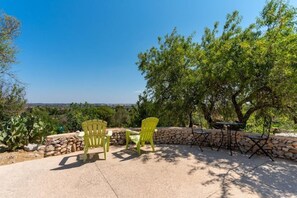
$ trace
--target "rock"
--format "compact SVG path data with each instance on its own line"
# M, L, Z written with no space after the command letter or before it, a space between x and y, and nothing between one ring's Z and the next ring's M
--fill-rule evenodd
M56 152L57 151L60 151L61 149L61 147L55 147Z
M61 145L60 144L56 144L55 147L61 147Z
M52 151L47 152L45 153L45 157L51 156L56 152Z
M297 154L297 149L289 149L289 152L295 154Z
M38 151L40 154L44 154L46 152L44 150L40 150Z
M67 146L66 142L65 144L62 145L61 148L66 148Z
M77 148L76 150L76 145L74 144L73 143L71 151L74 152L76 152Z
M54 144L59 144L60 142L60 140L55 140L51 143Z
M283 147L282 150L287 152L288 150L289 152L289 148L285 147Z
M29 144L25 146L24 145L24 150L27 151L33 151L37 150L38 146L37 144Z
M273 143L271 144L278 144L279 141L275 140L270 141Z
M43 150L44 151L46 147L45 145L39 145L37 149L38 151L42 151Z
M45 150L48 152L50 151L54 151L55 149L56 148L52 145L48 145L50 146L47 146Z
M285 156L289 158L293 157L293 153L286 153Z

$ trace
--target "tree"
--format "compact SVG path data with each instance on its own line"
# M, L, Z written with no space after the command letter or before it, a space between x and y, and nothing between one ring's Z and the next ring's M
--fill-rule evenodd
M232 31L232 37L225 42L229 48L228 52L222 51L226 60L224 64L228 66L229 81L227 87L228 93L231 93L230 98L234 108L237 117L240 122L246 123L250 116L257 111L261 111L265 109L272 108L280 109L286 107L286 103L296 96L297 92L296 81L296 56L297 48L296 41L297 37L296 30L296 10L282 1L270 1L263 9L261 14L256 23L251 25L243 31Z
M161 115L165 115L176 125L180 125L184 126L193 124L192 119L192 115L195 108L196 99L195 94L196 90L195 85L195 77L193 74L193 69L196 65L196 59L194 56L195 46L196 44L192 42L192 36L186 37L179 35L175 28L170 35L166 35L164 39L160 38L158 40L158 47L153 47L149 50L138 55L138 66L147 81L147 92L148 96L154 103L157 107L157 114Z
M16 37L19 33L19 29L20 25L19 21L13 17L5 14L1 14L0 17L0 120L6 120L13 116L20 114L22 111L26 102L24 98L25 94L24 88L16 78L11 69L11 65L15 63L16 49L13 42Z
M140 52L138 66L147 81L147 91L154 104L159 105L158 109L168 115L173 114L172 120L176 119L180 121L174 124L186 125L184 121L188 118L191 127L193 112L199 109L203 112L205 118L210 125L216 119L232 120L236 119L245 124L252 114L271 109L286 111L297 121L296 103L297 95L297 44L296 9L290 6L282 0L271 0L266 4L257 20L244 29L240 26L242 17L240 17L238 11L228 14L222 31L219 31L219 23L215 23L213 29L206 28L201 42L193 42L192 36L186 37L180 35L174 30L170 35L166 35L164 39L159 39L158 47L153 47L145 53Z
M120 105L115 107L115 113L111 119L111 126L120 127L127 126L129 122L129 114L125 107Z
M141 124L142 120L148 117L158 117L157 113L156 115L155 107L154 103L149 99L145 91L144 92L144 93L140 95L139 96L138 100L135 105L133 105L130 111L130 116L131 120L130 121L130 125L133 127L141 127Z

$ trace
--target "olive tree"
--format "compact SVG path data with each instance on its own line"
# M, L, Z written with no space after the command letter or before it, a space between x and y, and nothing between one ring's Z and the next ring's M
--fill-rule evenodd
M19 35L20 22L15 18L11 16L5 14L1 14L0 17L0 120L4 120L10 118L10 116L18 115L23 109L26 102L24 98L25 93L24 88L20 82L17 79L11 69L12 64L13 64L17 61L15 56L17 51L14 43L14 39Z

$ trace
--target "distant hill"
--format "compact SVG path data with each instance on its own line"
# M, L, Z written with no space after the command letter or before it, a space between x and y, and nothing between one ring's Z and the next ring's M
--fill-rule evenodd
M69 105L73 103L27 103L27 107L35 107L39 106L46 107L66 107L71 106ZM88 104L96 106L108 106L112 107L121 106L130 107L134 105L135 104L125 104L117 103L119 104L114 103L116 104L99 103L88 103Z

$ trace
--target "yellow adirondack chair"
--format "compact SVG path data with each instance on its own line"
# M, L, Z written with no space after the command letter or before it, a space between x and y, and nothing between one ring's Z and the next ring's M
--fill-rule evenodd
M150 143L153 151L156 151L154 150L153 135L154 133L159 120L159 119L154 117L150 117L143 120L142 121L141 130L140 132L128 130L126 130L126 149L128 149L128 147L130 140L136 144L138 154L140 154L140 148L141 144L143 147L145 143L148 142Z
M83 159L85 163L87 156L87 155L89 148L92 148L103 147L104 153L104 159L106 159L106 152L110 151L109 150L109 148L110 138L111 134L106 134L106 130L107 122L101 120L95 119L93 120L89 120L82 123L82 127L84 131L84 155Z

